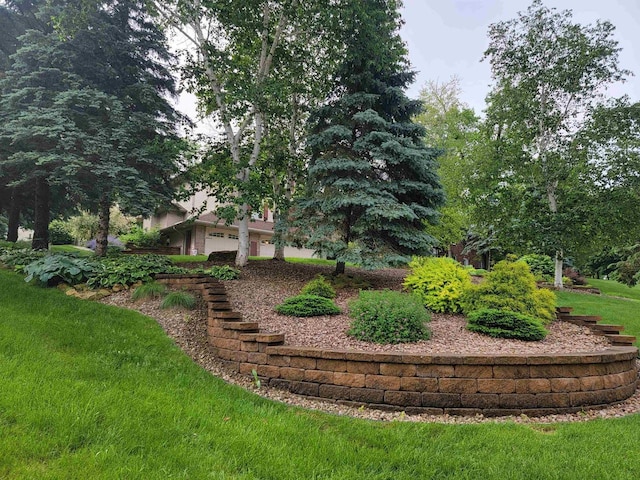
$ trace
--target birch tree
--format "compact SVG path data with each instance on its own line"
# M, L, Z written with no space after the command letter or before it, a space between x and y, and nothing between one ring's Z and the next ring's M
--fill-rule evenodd
M492 202L502 202L502 219L506 218L528 230L523 236L532 247L555 256L555 286L561 289L563 259L572 241L573 232L580 236L579 217L573 215L580 186L575 182L582 167L579 158L572 155L570 146L580 128L588 119L591 109L602 100L608 86L623 79L629 73L618 66L619 47L613 35L614 25L600 20L594 25L581 25L573 22L571 11L558 11L545 7L540 0L535 0L525 13L518 13L518 18L493 24L489 28L489 46L484 55L491 65L494 84L488 99L487 127L493 140L509 138L510 155L493 155L494 187L501 189L501 201L494 195Z

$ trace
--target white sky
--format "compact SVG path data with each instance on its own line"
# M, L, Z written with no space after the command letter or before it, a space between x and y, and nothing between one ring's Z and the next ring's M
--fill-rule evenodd
M462 100L479 114L484 110L485 98L489 91L491 76L488 61L480 61L488 45L488 28L491 23L517 18L517 12L525 12L532 2L528 0L404 0L403 18L405 22L401 34L407 45L412 66L419 74L408 92L409 97L416 97L427 80L447 81L454 74L461 79ZM619 67L635 72L636 76L630 77L627 82L612 89L609 94L616 96L628 94L632 101L640 101L640 0L542 0L545 6L562 10L568 9L573 11L573 21L582 24L594 24L598 20L609 20L615 27L614 36L622 50L619 56Z

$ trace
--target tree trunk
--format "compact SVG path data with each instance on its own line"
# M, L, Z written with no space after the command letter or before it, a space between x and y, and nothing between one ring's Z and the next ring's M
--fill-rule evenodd
M12 191L9 209L7 231L7 241L12 242L16 242L18 239L18 234L21 209L21 203L15 188Z
M49 245L49 235L48 228L50 221L50 187L45 177L40 176L36 180L35 190L34 219L34 233L32 243L32 249L37 250L47 250Z
M283 218L279 209L277 212L274 212L275 219L274 230L274 234L272 238L274 243L274 251L273 260L285 261L285 246L284 235L286 231L286 223Z
M554 282L554 287L561 289L563 288L562 276L563 272L563 251L557 251L556 254L555 259Z
M95 252L96 256L105 256L108 248L108 235L110 223L110 211L111 203L108 195L104 194L100 200L98 208L98 230L96 236L96 245Z
M336 268L334 273L337 275L344 274L345 272L345 262L341 261L337 261L336 264Z
M238 267L243 267L247 265L250 248L249 235L249 222L250 216L249 211L250 209L248 204L243 204L240 208L240 217L238 227L238 249L235 264Z

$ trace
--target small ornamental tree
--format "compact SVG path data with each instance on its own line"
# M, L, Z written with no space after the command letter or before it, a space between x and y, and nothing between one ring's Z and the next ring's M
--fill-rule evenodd
M367 0L347 3L344 59L335 79L335 86L325 106L317 110L311 120L308 141L312 154L308 172L307 193L297 209L298 217L309 232L308 246L337 259L336 273L344 273L345 262L353 262L365 268L374 268L405 263L414 255L428 255L434 239L424 231L424 222L435 223L437 216L436 210L443 202L444 196L436 171L439 151L423 146L424 128L411 120L421 109L421 102L407 99L404 89L413 81L415 74L409 70L405 47L398 34L400 19L398 9L400 2L393 0Z

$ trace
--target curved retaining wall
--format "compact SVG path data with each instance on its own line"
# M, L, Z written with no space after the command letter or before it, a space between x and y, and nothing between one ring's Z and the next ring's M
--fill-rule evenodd
M258 323L242 321L241 314L232 311L222 284L215 281L198 279L176 281L165 278L166 283L177 283L200 290L208 304L208 338L214 354L224 361L228 367L243 374L251 375L254 370L264 384L289 390L294 393L356 405L366 405L376 408L400 410L413 413L472 415L481 414L488 416L526 414L532 416L573 412L610 405L622 401L634 394L638 383L637 348L616 346L600 352L573 354L525 355L427 355L380 353L284 346L284 334L260 333Z

